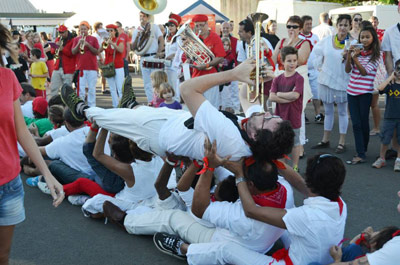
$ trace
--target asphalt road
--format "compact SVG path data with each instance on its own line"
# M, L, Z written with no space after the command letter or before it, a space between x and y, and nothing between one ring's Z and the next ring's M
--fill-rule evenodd
M106 264L110 265L137 264L184 264L186 263L161 253L156 249L150 236L134 236L128 234L112 224L104 224L104 221L85 218L82 214L79 207L73 206L66 200L57 208L52 208L50 196L42 193L36 189L25 186L25 205L27 218L24 222L16 227L11 255L11 264L41 265ZM391 225L400 225L400 215L396 210L396 206L399 201L396 194L400 187L400 174L393 171L394 160L390 160L387 167L378 170L370 167L379 153L380 140L376 135L370 138L367 163L353 166L346 166L347 173L342 196L348 207L348 217L346 227L345 238L351 238L369 225L376 229ZM305 148L307 157L317 153L309 148L321 140L324 126L312 122L306 126L309 141ZM354 139L350 123L347 138L347 152L338 156L345 161L351 158L355 154ZM98 96L98 104L104 106L110 106L110 96ZM336 119L331 141L332 144L338 142L338 128ZM313 112L310 105L306 111L308 117L313 121ZM301 205L303 199L300 194L296 192L296 204ZM144 100L144 94L138 87L136 90L140 101ZM306 158L300 161L300 170L304 174ZM139 79L134 79L134 86L141 87ZM382 96L380 104L382 108L384 104ZM333 153L334 145L332 149L324 150ZM27 177L23 176L23 181Z

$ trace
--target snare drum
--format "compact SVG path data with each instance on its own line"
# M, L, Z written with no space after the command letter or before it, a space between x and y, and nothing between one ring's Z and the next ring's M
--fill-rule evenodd
M156 69L162 69L171 65L171 61L163 59L153 58L147 58L143 60L143 67L147 68Z

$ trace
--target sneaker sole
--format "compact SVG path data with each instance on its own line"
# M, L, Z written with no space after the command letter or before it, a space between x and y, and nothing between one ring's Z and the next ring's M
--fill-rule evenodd
M186 260L186 258L172 253L159 247L159 246L156 241L155 236L153 236L153 241L157 249L162 252L166 254L181 260Z
M83 121L86 119L79 118L75 115L74 110L73 112L70 108L71 112L71 113L76 120L79 121ZM60 93L60 97L65 106L67 106L69 108L68 104L67 104L62 95L62 93Z
M122 87L121 92L122 92L122 96L121 99L123 98L125 89L125 84L127 83L126 80L129 79L130 79L130 83L132 87L132 77L130 76L126 76L128 77L125 77ZM122 102L120 101L117 107L117 108L121 108L122 104ZM132 88L133 90L133 87Z

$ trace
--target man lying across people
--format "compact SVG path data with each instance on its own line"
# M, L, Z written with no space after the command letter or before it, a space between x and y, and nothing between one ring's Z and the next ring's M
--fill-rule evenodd
M133 109L122 108L114 109L89 108L83 101L78 98L72 88L67 85L63 86L61 95L63 100L70 108L76 118L82 120L86 119L95 120L99 126L119 135L130 139L137 144L140 149L150 153L165 157L167 152L193 159L201 160L204 155L204 140L206 136L212 141L217 140L218 154L223 157L232 155L231 160L237 160L244 156L246 157L253 156L260 159L277 159L281 158L290 151L293 144L294 133L290 123L270 114L269 112L263 113L259 104L247 102L246 91L241 90L240 94L241 104L247 118L238 122L235 115L230 119L216 109L204 98L203 93L213 86L237 80L251 84L250 75L255 66L254 61L250 59L232 70L195 78L184 82L181 87L181 93L190 111L172 110L165 108L153 108L145 106L137 106L131 85L130 76L124 82L123 96L120 103L120 107L133 107ZM294 187L302 192L306 193L304 182L299 175L290 169L281 169L282 173Z

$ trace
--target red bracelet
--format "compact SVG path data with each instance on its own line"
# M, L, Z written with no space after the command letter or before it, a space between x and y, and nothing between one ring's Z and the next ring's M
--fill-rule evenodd
M199 162L195 159L194 158L193 163L195 166L195 167L199 169L202 168L203 162L202 164L202 161L200 165Z
M214 172L215 169L214 168L210 168L209 166L209 162L207 157L204 157L203 159L204 163L203 165L203 169L198 172L197 175L200 175L206 172L207 170L211 172Z

